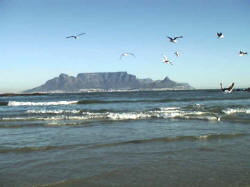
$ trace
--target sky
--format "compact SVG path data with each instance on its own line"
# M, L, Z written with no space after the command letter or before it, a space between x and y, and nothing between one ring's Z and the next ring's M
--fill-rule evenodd
M125 71L140 78L151 78L155 80L163 79L167 76L172 80L179 82L185 82L198 89L210 89L219 88L220 81L226 86L235 81L235 88L243 88L250 87L250 55L239 57L239 50L250 51L250 0L135 0L10 0L0 0L0 93L9 92L19 92L39 86L63 72L74 77L79 73L92 72L110 72ZM83 32L87 33L77 39L66 39L64 37ZM177 43L171 43L166 37L183 36ZM162 54L167 56L169 60L173 62L173 66L162 63ZM119 59L122 52L131 52L135 54L136 58L129 56ZM217 39L216 32L223 32L224 39ZM175 51L180 53L179 58L174 55Z

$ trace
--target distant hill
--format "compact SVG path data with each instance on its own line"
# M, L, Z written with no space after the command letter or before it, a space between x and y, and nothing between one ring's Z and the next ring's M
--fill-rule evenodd
M79 73L76 77L65 74L60 74L59 76L47 81L46 83L38 87L25 91L25 93L42 92L70 92L93 91L101 91L122 90L139 90L172 89L193 89L189 84L185 83L177 83L171 80L167 77L162 80L153 81L152 79L139 79L134 75L129 74L126 72L104 72L102 73Z

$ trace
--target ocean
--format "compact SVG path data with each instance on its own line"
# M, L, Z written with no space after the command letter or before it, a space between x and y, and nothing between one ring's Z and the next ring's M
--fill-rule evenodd
M250 186L250 93L241 91L225 94L218 90L190 90L188 91L154 91L120 92L50 94L25 96L10 96L0 97L0 187L30 187L39 186L48 187L103 186L107 187L116 186L128 187L151 186Z

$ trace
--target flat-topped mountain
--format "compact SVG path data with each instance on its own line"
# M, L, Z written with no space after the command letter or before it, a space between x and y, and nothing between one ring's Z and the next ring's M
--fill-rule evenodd
M185 83L177 83L171 80L167 77L162 80L153 81L152 79L139 79L134 75L129 74L126 72L103 72L101 73L79 73L76 77L65 74L60 74L59 76L47 81L46 83L38 87L24 91L27 92L76 92L92 90L101 90L105 91L116 90L142 90L165 89L193 89L189 84Z

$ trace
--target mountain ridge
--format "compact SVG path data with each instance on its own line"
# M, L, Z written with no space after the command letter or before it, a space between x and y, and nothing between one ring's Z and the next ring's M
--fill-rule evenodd
M167 76L162 80L157 80L155 81L149 78L144 79L140 79L133 75L126 72L98 72L96 73L79 73L76 77L72 76L62 73L57 77L55 77L45 82L43 85L24 91L24 93L43 92L77 92L95 90L109 91L112 90L144 90L167 89L194 89L187 83L178 83L169 79Z

